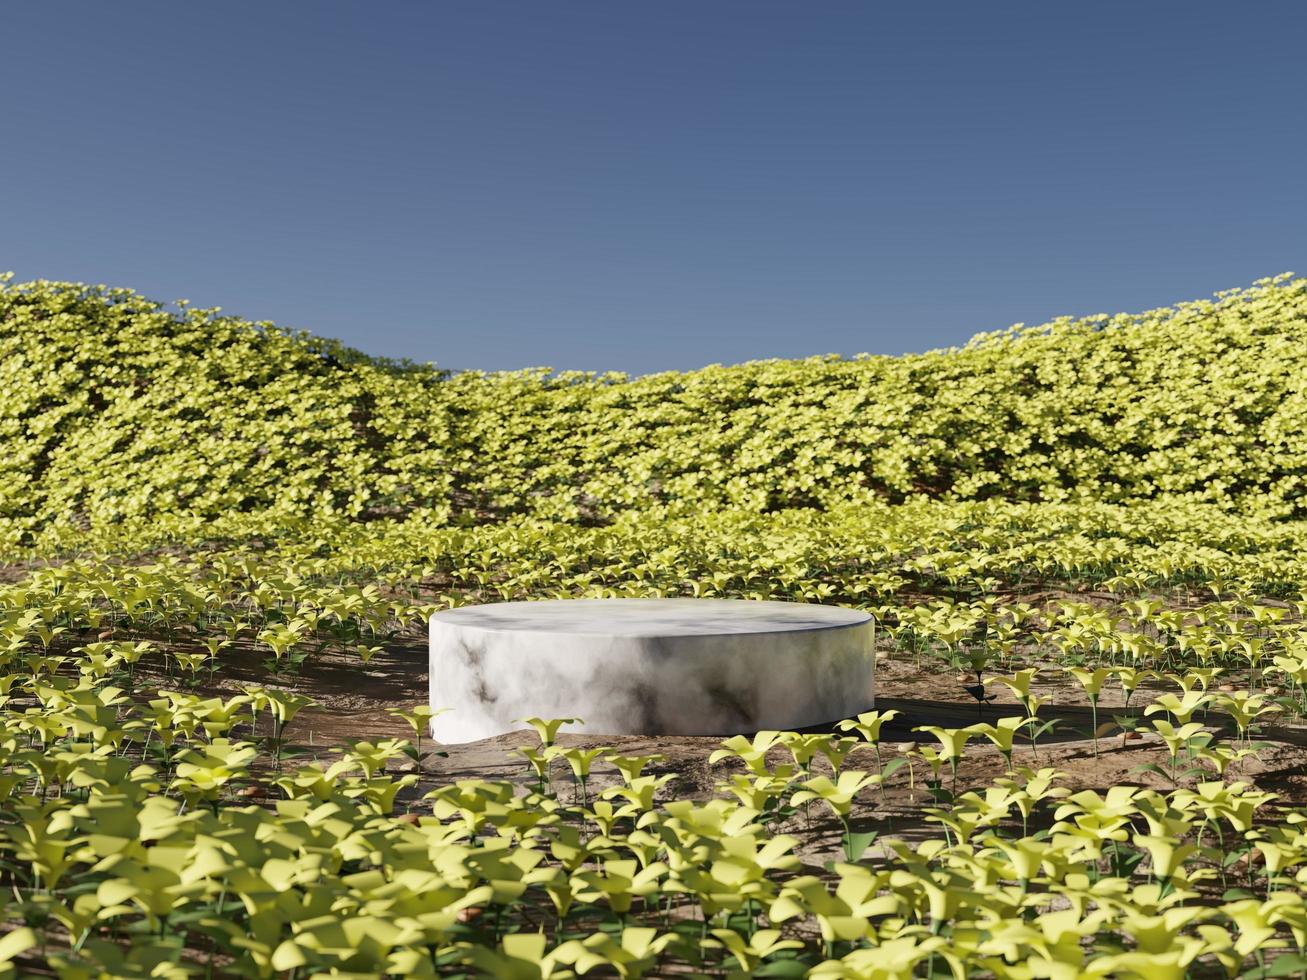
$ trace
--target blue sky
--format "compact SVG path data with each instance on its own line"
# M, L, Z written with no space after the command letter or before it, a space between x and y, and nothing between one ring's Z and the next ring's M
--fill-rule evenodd
M1288 270L1307 273L1306 5L1295 3L904 4L767 2L549 3L454 2L104 3L9 4L3 24L0 264L20 277L104 282L337 337L368 352L481 370L535 366L640 372L820 353L898 353L961 343L977 332L1055 316L1158 307Z

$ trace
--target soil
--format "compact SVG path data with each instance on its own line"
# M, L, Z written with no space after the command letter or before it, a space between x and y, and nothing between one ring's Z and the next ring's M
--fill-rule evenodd
M364 666L356 657L324 652L307 662L294 687L319 702L296 717L287 734L304 756L330 760L332 747L360 739L413 738L411 728L386 710L426 703L428 654L425 636L401 634ZM1152 700L1149 690L1137 690L1127 708L1118 691L1104 691L1098 714L1100 729L1097 755L1091 738L1092 718L1084 693L1074 681L1048 670L1035 685L1036 693L1049 699L1039 711L1040 719L1055 719L1055 729L1039 738L1037 751L1019 739L1013 764L1058 770L1067 789L1104 791L1122 783L1168 791L1177 784L1167 775L1140 767L1170 768L1167 747L1155 733L1126 734L1113 716L1142 718L1141 706ZM929 659L920 664L904 654L878 661L876 709L901 712L882 728L881 758L888 762L914 741L933 744L933 736L912 729L925 725L958 727L1020 713L1019 705L1001 685L990 685L996 700L981 705L963 689L976 681ZM660 755L664 758L646 768L645 774L674 776L659 796L705 800L715 795L715 784L744 768L735 760L707 761L722 737L585 734L564 729L557 739L562 746L609 746L625 755ZM510 780L526 792L537 785L534 774L514 750L539 745L535 732L524 730L470 743L436 746L443 754L424 760L421 783L401 796L397 809L425 807L419 797L433 786L461 779ZM1264 729L1256 739L1257 755L1235 764L1226 778L1242 779L1276 794L1283 805L1307 803L1307 728L1284 725ZM883 794L868 790L849 820L853 832L874 831L903 840L940 835L940 826L923 820L922 807L933 806L918 759L911 786L906 766L891 776ZM816 867L840 858L839 826L820 805L775 829L798 836L804 861ZM987 741L973 740L958 774L957 793L982 789L1007 771L1004 759ZM244 684L268 682L251 653L227 650L214 692L234 693ZM582 792L562 760L555 763L553 788L565 800ZM613 768L597 762L586 788L590 795L619 781ZM875 756L863 748L852 755L845 768L875 770ZM768 754L774 764L789 760L782 747ZM813 762L813 773L831 771L821 758ZM1207 719L1214 727L1235 734L1215 716ZM1199 777L1179 777L1180 783L1193 784ZM809 731L833 731L832 726L816 726ZM952 783L946 766L943 785ZM1160 681L1155 689L1176 688Z

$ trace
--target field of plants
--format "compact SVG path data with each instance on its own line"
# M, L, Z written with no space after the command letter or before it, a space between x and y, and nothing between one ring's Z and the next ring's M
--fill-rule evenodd
M328 341L109 289L66 283L0 284L0 976L98 977L660 976L849 978L1307 976L1307 281L1283 276L1172 309L1065 321L980 336L963 348L914 356L774 361L654 376L459 373L368 358ZM865 607L879 619L877 710L818 729L711 739L606 738L564 719L525 719L522 732L470 746L435 745L427 733L425 616L448 605L540 597L676 595L787 599Z

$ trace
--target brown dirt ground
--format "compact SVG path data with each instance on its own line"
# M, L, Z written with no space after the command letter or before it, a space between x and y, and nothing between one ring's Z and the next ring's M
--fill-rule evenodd
M386 710L425 703L427 696L427 646L423 635L400 635L366 666L355 657L327 653L309 662L294 686L319 702L296 717L288 734L306 756L329 759L331 747L358 739L411 738L412 730ZM1040 739L1037 757L1028 744L1018 744L1013 760L1017 766L1053 767L1065 774L1063 784L1073 791L1129 784L1165 790L1175 785L1159 773L1138 771L1145 764L1167 765L1167 752L1159 737L1150 733L1127 740L1117 725L1100 737L1098 758L1088 735L1092 718L1080 688L1060 675L1037 686L1038 693L1049 698L1039 717L1058 719L1057 729ZM913 658L898 654L878 663L876 708L902 712L883 728L882 758L887 762L913 741L934 742L931 735L912 731L918 724L956 727L1017 713L1020 709L1004 688L993 688L998 699L981 707L962 688L975 681L928 659L919 667ZM659 754L666 758L646 768L646 774L673 774L662 795L703 800L713 796L716 782L743 768L729 759L710 766L707 758L720 744L720 737L652 736L611 736L563 731L558 740L563 746L609 746L625 754ZM424 762L422 784L402 795L398 806L425 807L419 796L436 784L471 778L511 780L525 791L536 784L527 764L512 750L539 744L535 733L525 730L475 742L439 747L448 754ZM1236 765L1228 774L1278 794L1280 804L1307 804L1307 728L1283 725L1262 732L1256 756ZM933 805L924 785L920 762L911 788L906 767L891 776L883 795L871 791L852 814L851 828L909 840L941 834L939 826L923 822L921 807ZM798 835L805 862L816 866L839 857L839 826L817 805L805 816L795 817L776 830ZM974 741L959 772L957 790L982 789L1006 771L1003 757L983 739ZM252 655L227 650L214 692L232 693L242 684L269 682ZM580 792L564 763L556 762L553 787L565 800ZM1119 693L1105 692L1099 711L1100 729L1122 712ZM616 771L597 762L589 784L590 794L617 781ZM872 769L876 765L871 751L861 750L846 763L847 768ZM1126 713L1137 716L1150 695L1141 689ZM776 763L788 759L782 748L768 757ZM824 760L818 759L813 770L830 772Z

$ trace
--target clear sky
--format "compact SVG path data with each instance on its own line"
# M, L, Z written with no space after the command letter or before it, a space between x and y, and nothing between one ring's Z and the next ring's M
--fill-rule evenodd
M462 368L548 367L648 371L821 353L897 353L963 343L972 333L1055 316L1153 308L1307 265L1307 3L889 3L662 0L655 2L60 2L7 4L0 27L0 268L30 277L111 283L336 337L369 352Z

